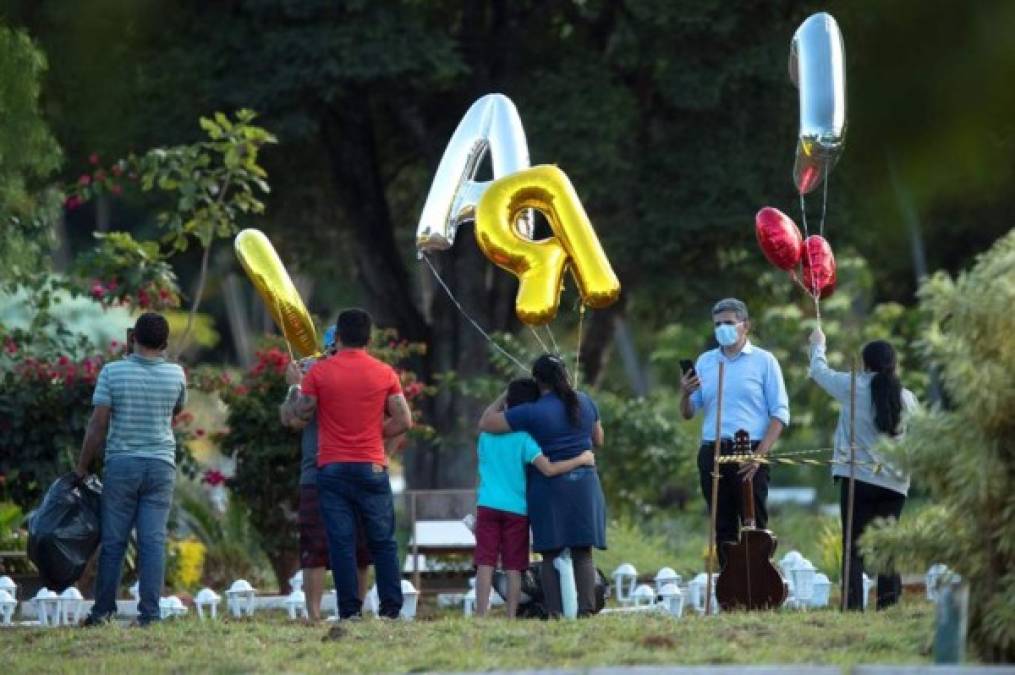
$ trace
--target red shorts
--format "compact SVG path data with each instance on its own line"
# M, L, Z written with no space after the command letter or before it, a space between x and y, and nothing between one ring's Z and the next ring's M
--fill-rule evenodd
M478 506L475 530L476 544L474 561L476 566L481 565L495 567L500 557L502 569L512 571L523 571L529 568L529 521L526 516L494 509Z
M302 569L330 568L327 534L319 504L318 491L316 485L300 485L300 492L298 519L299 529L300 565ZM373 563L366 541L364 529L360 523L357 528L356 556L357 568L364 568Z

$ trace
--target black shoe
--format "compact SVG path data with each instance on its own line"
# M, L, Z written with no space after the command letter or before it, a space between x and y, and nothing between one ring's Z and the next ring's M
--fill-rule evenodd
M83 627L96 627L106 625L112 622L114 615L110 614L101 615L89 614L80 625Z

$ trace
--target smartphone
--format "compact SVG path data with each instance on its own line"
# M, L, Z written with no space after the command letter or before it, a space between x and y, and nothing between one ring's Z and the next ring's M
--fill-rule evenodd
M695 372L694 365L692 361L687 359L681 359L679 363L683 374L686 375L689 373L694 374Z

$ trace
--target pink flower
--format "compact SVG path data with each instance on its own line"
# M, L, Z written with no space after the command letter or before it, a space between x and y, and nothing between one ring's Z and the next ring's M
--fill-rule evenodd
M209 469L204 474L201 481L214 487L223 484L226 479L223 473L216 469Z
M89 163L93 165L97 165L99 163L100 159L98 154L94 152L90 154L89 159Z
M78 180L78 184L82 186L86 186L90 185L92 179L90 175L86 174L82 174Z
M12 338L8 337L5 341L4 349L7 353L11 355L15 354L18 350L17 344L15 342Z
M64 203L65 210L71 211L75 210L81 206L83 202L79 196L75 195L72 195L67 197Z
M114 279L110 279L106 284L107 287L110 292L115 291L118 287L118 282Z
M101 299L104 295L106 291L106 288L101 282L97 281L91 285L90 293L94 299Z
M137 300L138 298L138 304L140 308L145 309L150 306L150 298L146 290L142 289L138 293Z
M205 436L206 432L203 428L197 428L194 433L199 438L201 438Z
M116 196L122 195L123 189L121 185L114 183L110 185L110 192Z

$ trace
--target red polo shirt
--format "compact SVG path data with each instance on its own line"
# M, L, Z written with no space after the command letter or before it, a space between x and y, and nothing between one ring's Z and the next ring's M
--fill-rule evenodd
M382 428L387 399L402 392L399 377L390 366L374 358L361 349L343 349L334 356L317 362L311 368L302 381L302 393L317 398L317 416L319 425L318 456L318 467L337 462L367 462L380 465L387 465L383 443Z

